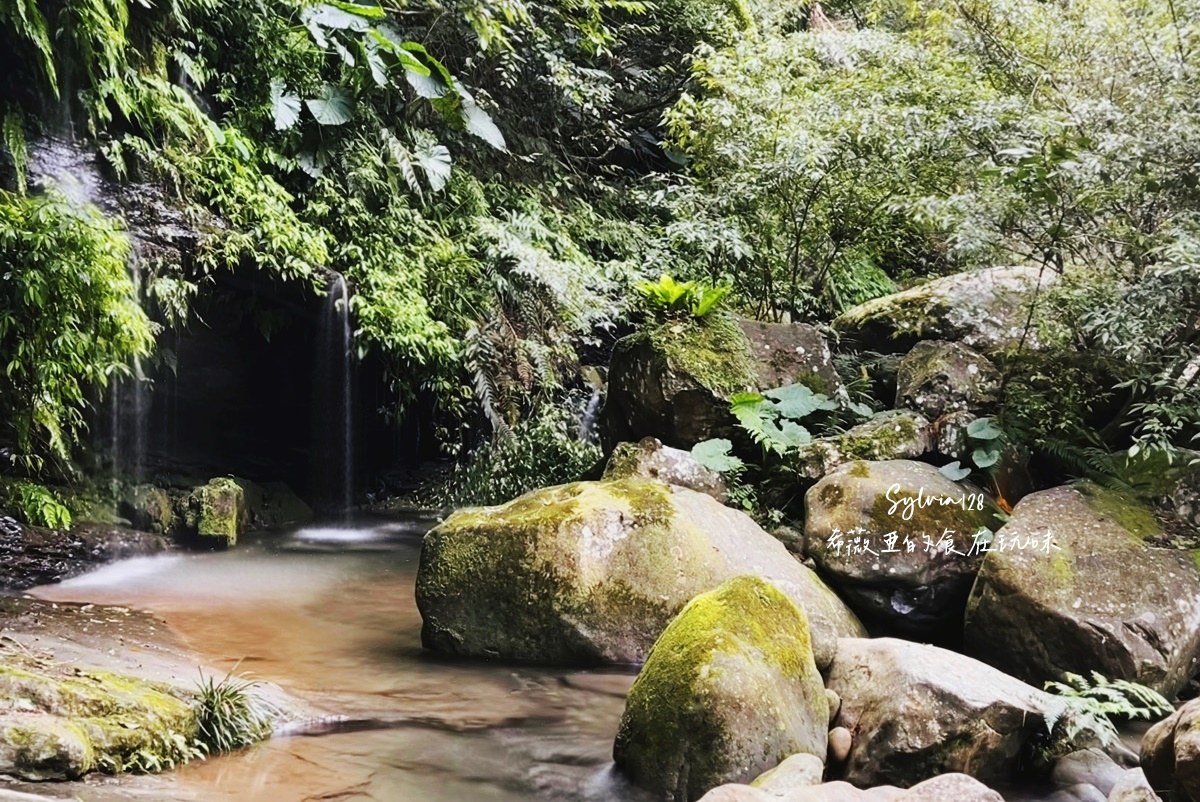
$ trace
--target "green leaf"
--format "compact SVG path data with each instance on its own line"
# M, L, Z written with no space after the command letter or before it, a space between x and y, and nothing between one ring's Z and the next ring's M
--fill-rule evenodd
M349 92L340 87L325 82L318 97L308 99L305 103L319 124L329 126L341 125L353 119L353 99Z
M939 468L939 473L952 481L960 481L968 477L972 469L961 466L961 462L956 460Z
M692 455L701 466L722 474L741 471L744 467L743 461L737 457L732 455L732 443L726 439L711 439L696 444L691 450Z
M271 94L272 112L276 131L290 129L298 121L301 111L301 100L297 95L287 93L284 81L280 78L273 78L270 86Z
M372 27L366 16L358 12L358 9L370 9L348 3L322 3L304 8L299 17L313 35L314 30L320 31L320 35L314 34L314 40L323 48L328 46L323 29L334 30L349 30L363 32ZM349 8L357 9L351 12Z
M434 141L429 136L429 141L424 142L413 154L415 162L423 169L431 189L435 192L442 190L445 186L451 174L451 154L445 146Z
M462 108L463 121L468 132L482 139L494 148L501 151L506 151L506 143L503 135L490 116L476 104L471 96L460 89L463 93Z
M766 391L764 395L776 401L776 408L783 417L795 420L800 420L819 410L826 410L835 409L837 404L823 394L816 393L806 386L801 384L794 384Z
M995 425L992 418L988 417L982 417L974 420L967 426L967 435L973 439L982 440L993 440L999 438L1003 433L1001 429Z
M971 458L975 465L981 469L991 467L999 461L1001 452L999 448L987 449L980 447L973 451Z

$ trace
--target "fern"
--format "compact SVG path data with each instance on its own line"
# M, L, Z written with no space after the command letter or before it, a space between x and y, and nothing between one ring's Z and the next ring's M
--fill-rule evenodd
M1046 706L1044 716L1047 737L1040 750L1044 758L1052 759L1067 753L1083 745L1081 740L1091 736L1105 748L1116 742L1119 736L1115 721L1138 719L1149 720L1168 713L1173 709L1168 700L1149 687L1122 679L1110 680L1093 670L1090 680L1080 675L1067 673L1063 682L1047 681L1044 688L1055 695Z

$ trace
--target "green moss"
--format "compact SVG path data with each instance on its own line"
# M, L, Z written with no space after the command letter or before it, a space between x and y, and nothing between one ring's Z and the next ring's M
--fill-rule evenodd
M646 337L659 353L663 354L670 369L689 375L704 387L719 395L726 395L736 392L750 390L757 386L758 379L749 341L734 319L725 314L715 314L687 323L666 323L637 336Z
M947 528L960 536L969 538L983 526L996 531L1003 523L998 516L999 508L989 498L982 511L966 510L960 505L935 503L922 507L918 502L919 494L908 491L891 493L891 498L882 493L876 496L869 514L869 532L887 532L895 530L901 535L928 536L936 541ZM930 499L945 499L958 500L958 496L941 495L923 492L923 501L928 504ZM912 515L907 521L900 514L907 509L904 500L913 500ZM893 505L897 502L901 503L893 511Z
M637 443L622 442L616 445L607 463L602 480L614 480L627 478L637 475L638 469L638 457L639 447Z
M759 577L741 576L693 599L663 632L630 691L614 750L618 763L644 786L663 788L675 798L695 798L724 781L740 768L730 764L729 743L741 733L730 730L735 723L707 701L707 689L721 678L721 655L755 654L755 660L777 671L783 679L814 684L822 705L826 703L813 660L808 621L803 612L777 588ZM787 754L766 755L770 761L782 760Z
M850 466L847 473L852 477L865 479L871 476L868 462L860 460L855 460Z
M246 522L246 513L244 491L235 479L221 476L194 490L190 502L191 525L202 539L209 539L221 546L234 546Z
M904 413L884 417L872 422L858 426L836 439L836 447L847 459L868 460L887 458L900 452L902 446L917 441L919 434L914 420L911 415Z
M1101 516L1121 526L1136 540L1140 542L1147 538L1161 533L1161 528L1151 511L1134 497L1129 494L1103 487L1092 482L1084 481L1073 485L1086 499L1089 507Z
M807 387L815 393L829 395L831 395L833 390L827 378L816 372L809 372L797 377L795 383Z

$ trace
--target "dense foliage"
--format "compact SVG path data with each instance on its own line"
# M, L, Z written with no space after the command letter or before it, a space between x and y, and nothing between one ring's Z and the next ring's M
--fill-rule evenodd
M1001 427L1013 439L1071 464L1096 467L1114 452L1185 447L1198 433L1200 350L1199 119L1195 42L1200 6L1193 0L1077 3L1030 0L853 0L785 5L725 0L519 0L392 3L176 0L155 4L110 0L10 0L0 7L1 65L13 78L0 95L1 134L13 191L3 199L13 237L42 236L90 213L23 199L30 137L53 132L61 117L80 119L117 177L162 182L196 222L202 238L192 262L153 266L146 293L182 320L205 274L247 265L318 285L328 269L348 277L361 354L376 349L390 369L398 410L420 396L435 400L443 440L452 451L481 420L499 438L578 382L579 352L599 344L635 310L638 285L661 274L733 290L726 303L766 319L822 318L926 276L1010 262L1032 263L1065 277L1037 306L1041 351L1008 355ZM134 312L105 316L123 289L82 283L63 289L89 317L118 325L66 371L19 359L0 395L29 468L69 449L85 384L102 380L148 346L147 326ZM100 238L84 254L109 276L121 255ZM686 304L661 285L646 297L657 304ZM21 223L36 209L54 209L55 222Z

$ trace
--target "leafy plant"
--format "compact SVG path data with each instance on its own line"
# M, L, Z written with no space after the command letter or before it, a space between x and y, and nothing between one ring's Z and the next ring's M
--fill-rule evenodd
M196 745L207 754L233 751L258 742L269 736L271 731L270 719L262 702L251 692L258 683L240 678L231 673L218 682L213 676L203 677L199 682L193 709L197 725Z
M942 475L953 481L960 481L967 478L975 470L987 475L994 470L1000 459L1005 442L1004 434L991 417L981 417L973 420L968 424L965 431L968 447L972 449L968 459L971 466L963 466L961 460L956 460L939 468Z
M647 309L654 315L664 317L682 317L703 318L715 311L730 291L728 287L706 285L695 281L679 282L664 273L657 282L642 282L636 286Z
M1173 708L1167 699L1149 687L1123 679L1111 680L1096 672L1091 672L1091 679L1071 673L1064 674L1064 682L1052 681L1045 682L1045 689L1055 695L1045 714L1047 740L1040 749L1044 757L1058 757L1080 747L1080 738L1093 737L1104 747L1112 745L1119 737L1114 721L1137 719L1151 719L1171 712Z
M71 512L51 490L33 481L21 480L13 485L16 495L15 504L25 522L37 526L61 530L70 529L72 522Z

